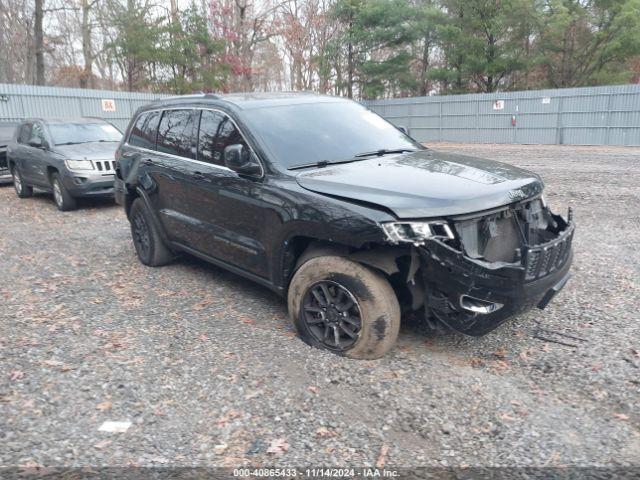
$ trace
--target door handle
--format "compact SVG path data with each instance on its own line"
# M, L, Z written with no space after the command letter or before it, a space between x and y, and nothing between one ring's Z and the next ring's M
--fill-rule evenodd
M192 173L192 177L197 180L203 180L206 178L204 174L202 172L196 171Z
M143 164L148 165L154 165L154 161L153 160L149 158L145 158L143 161Z

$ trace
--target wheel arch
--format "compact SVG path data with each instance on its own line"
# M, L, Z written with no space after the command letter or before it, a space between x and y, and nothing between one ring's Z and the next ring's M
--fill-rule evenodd
M47 174L47 178L49 182L49 184L52 184L53 176L54 173L60 173L59 169L57 167L50 165L49 164L46 168Z

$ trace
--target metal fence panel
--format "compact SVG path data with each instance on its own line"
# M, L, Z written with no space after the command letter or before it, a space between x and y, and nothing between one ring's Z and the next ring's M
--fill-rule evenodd
M159 94L65 88L6 84L0 84L0 121L14 121L31 118L68 119L82 117L97 117L102 118L112 123L122 131L126 128L132 115L139 107L164 96ZM108 105L103 105L103 101L111 101L112 110Z
M494 143L610 145L640 145L640 84L584 88L404 98L369 101L362 102L394 124L408 127L418 141L450 141ZM0 84L0 121L20 120L31 117L54 118L95 117L105 118L123 131L137 108L164 95L157 94ZM116 111L103 108L103 100L112 100Z
M540 144L609 145L640 146L640 84L615 86L478 94L405 98L367 101L363 103L396 125L407 126L418 141L449 141L495 143Z

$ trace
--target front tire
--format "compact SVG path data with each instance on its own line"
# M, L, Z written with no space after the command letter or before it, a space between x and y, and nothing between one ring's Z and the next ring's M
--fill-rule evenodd
M395 344L400 326L400 309L396 295L388 281L382 274L346 258L337 256L320 256L305 262L295 273L290 286L288 296L289 315L300 337L311 346L329 350L337 354L358 359L375 359L384 356Z
M138 197L133 203L130 212L130 218L131 230L133 241L139 260L145 265L153 267L161 266L171 262L174 257L172 253L164 243L143 200Z
M18 169L16 165L11 168L11 173L13 180L14 186L16 193L19 198L27 198L33 196L33 188L25 184L21 174Z
M58 173L53 173L51 177L51 184L53 193L54 201L58 210L63 211L67 211L72 210L76 208L77 204L76 200L71 196L63 184Z

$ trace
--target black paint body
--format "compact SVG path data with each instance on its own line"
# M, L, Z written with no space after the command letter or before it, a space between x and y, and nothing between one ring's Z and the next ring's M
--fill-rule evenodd
M487 212L502 210L540 198L544 186L536 174L502 163L459 155L440 153L428 149L364 159L357 162L287 171L271 154L246 121L253 107L269 108L301 102L338 102L343 100L306 94L277 95L185 96L158 101L140 109L134 117L116 154L117 162L115 197L128 213L134 198L142 197L151 211L164 240L173 249L190 253L254 280L284 295L300 257L309 246L322 246L382 271L387 275L406 310L423 308L454 328L469 335L483 335L514 314L540 303L544 296L566 284L571 257L572 223L561 221L554 236L563 237L567 246L564 258L555 260L554 268L532 281L525 280L526 248L520 249L518 262L492 264L467 257L458 239L451 246L435 238L416 245L392 245L379 224L392 221L443 219L454 225L458 217L482 216ZM225 167L187 158L130 145L127 140L138 116L146 112L165 111L172 109L213 110L231 118L260 162L260 175L241 175ZM505 303L504 308L481 319L476 315L459 318L438 314L437 304L429 304L432 292L448 298L455 308L456 297L464 293ZM197 142L197 133L193 134L193 149ZM298 164L305 164L308 159L300 158Z

